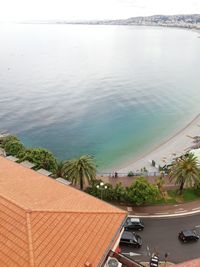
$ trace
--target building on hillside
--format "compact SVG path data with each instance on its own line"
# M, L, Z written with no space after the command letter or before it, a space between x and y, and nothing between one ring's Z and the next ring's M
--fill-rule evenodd
M126 218L126 212L112 206L78 190L45 176L14 162L0 156L0 266L19 267L42 267L46 266L51 267L69 267L73 266L88 267L104 266L110 250L116 250L119 241L123 223Z

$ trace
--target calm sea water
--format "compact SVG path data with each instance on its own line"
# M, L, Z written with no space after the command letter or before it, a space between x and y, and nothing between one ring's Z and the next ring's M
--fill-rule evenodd
M0 129L7 129L21 138L25 145L33 147L43 147L49 149L61 160L88 153L94 155L101 170L110 169L146 151L181 127L188 120L199 112L200 86L200 40L195 32L177 29L145 27L120 26L48 25L1 25L0 26Z

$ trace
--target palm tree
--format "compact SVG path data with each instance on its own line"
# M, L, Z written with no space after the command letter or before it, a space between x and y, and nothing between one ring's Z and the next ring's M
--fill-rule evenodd
M191 186L192 186L193 183L199 183L200 181L200 171L197 165L198 162L196 157L193 154L189 153L180 158L176 159L177 160L173 163L169 173L169 176L170 180L175 180L175 183L181 186L179 188L180 195L181 195L185 184Z
M56 164L53 172L56 177L60 177L64 178L66 177L65 166L65 162L63 161L56 161Z
M82 191L86 180L89 184L94 180L95 180L96 174L96 167L93 160L93 157L89 155L83 155L83 156L69 160L66 161L65 166L65 171L67 176L70 181L71 179L72 184L76 185L78 183L80 186L80 188Z
M158 189L160 194L164 197L165 196L163 188L163 186L165 182L164 177L163 176L160 176L155 179L155 183ZM162 173L160 174L162 175Z

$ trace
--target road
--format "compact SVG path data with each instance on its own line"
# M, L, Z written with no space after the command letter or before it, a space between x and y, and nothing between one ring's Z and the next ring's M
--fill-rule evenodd
M173 218L147 218L143 219L145 226L144 231L136 231L142 237L143 243L141 248L134 248L122 246L121 245L122 253L132 252L137 253L142 255L138 256L133 256L134 260L136 260L140 262L145 261L149 261L150 257L153 252L158 252L160 260L164 260L165 253L169 253L167 260L174 263L177 263L196 258L200 257L200 239L196 242L190 243L181 243L178 238L178 234L181 230L188 229L195 229L200 236L200 214L194 215L185 217Z

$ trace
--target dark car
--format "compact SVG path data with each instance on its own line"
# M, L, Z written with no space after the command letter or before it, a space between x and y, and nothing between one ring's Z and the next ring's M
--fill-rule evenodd
M141 237L133 232L125 231L124 231L122 235L120 240L120 244L125 245L129 245L135 247L141 247L142 243L142 241Z
M180 232L178 236L181 241L186 242L196 241L200 238L199 237L196 232L195 230L184 230Z
M138 218L130 217L128 217L124 225L125 230L143 230L144 228L144 224L142 220Z

